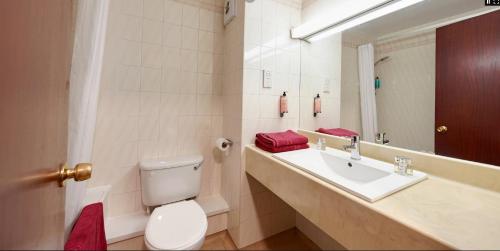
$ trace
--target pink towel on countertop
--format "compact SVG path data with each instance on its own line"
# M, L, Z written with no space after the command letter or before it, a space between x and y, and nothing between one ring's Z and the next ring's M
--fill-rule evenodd
M356 132L352 131L342 128L336 128L330 129L320 128L316 131L318 132L335 136L344 137L348 137L357 136L360 135Z
M255 143L257 147L263 150L268 152L275 153L291 151L305 149L309 148L309 145L307 144L290 145L278 147L273 147L264 143L262 143L260 139L256 139Z
M277 148L286 146L308 144L308 138L304 136L298 134L291 130L288 130L284 132L266 133L260 133L256 134L256 139L260 140L260 144L261 143L268 147L273 148Z
M72 230L66 243L64 247L65 250L107 250L107 246L104 227L103 207L103 203L96 203L84 207Z

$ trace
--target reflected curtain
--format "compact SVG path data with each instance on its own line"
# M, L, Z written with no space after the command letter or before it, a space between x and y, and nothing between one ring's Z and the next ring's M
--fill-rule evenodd
M375 79L374 72L374 49L372 44L366 44L358 47L358 65L359 71L358 71L360 83L361 115L363 135L363 140L371 142L375 142L375 136L378 130L377 125L377 117L375 93L374 80Z
M109 4L109 0L81 0L77 2L77 12L74 43L70 81L69 114L68 129L68 164L72 169L77 163L86 162L91 162L95 127L97 114L97 109L104 48ZM76 218L79 214L81 210L86 191L86 182L67 182L66 190L65 217L65 237L69 234Z

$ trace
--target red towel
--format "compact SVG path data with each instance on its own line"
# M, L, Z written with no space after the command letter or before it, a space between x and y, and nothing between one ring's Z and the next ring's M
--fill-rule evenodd
M316 131L318 132L326 134L328 134L341 137L348 137L357 136L360 135L356 132L348 130L343 128L339 128L329 129L320 128Z
M256 139L260 140L260 144L261 143L268 147L272 148L276 148L293 145L302 145L308 143L308 138L304 136L300 135L296 133L291 130L289 130L285 132L267 133L260 133L256 134Z
M274 147L266 144L262 142L261 141L260 139L256 139L255 143L257 147L258 147L263 150L266 151L273 153L275 153L291 151L310 148L308 144L288 145L289 146Z
M96 203L87 206L83 209L73 228L65 245L64 250L107 250L107 246L104 227L103 207L103 203Z

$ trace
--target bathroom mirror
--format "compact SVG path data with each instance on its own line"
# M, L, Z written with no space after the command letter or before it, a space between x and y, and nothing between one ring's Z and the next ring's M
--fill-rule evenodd
M301 129L315 131L321 128L341 128L358 133L363 140L408 149L496 165L500 165L500 133L496 132L500 125L500 12L498 7L486 5L484 0L427 0L415 2L410 6L334 34L323 35L328 29L301 40L300 125ZM355 15L340 21L330 29L335 29L360 17ZM315 16L306 14L320 12L306 10L305 19L315 20ZM315 101L319 95L321 103L320 112ZM328 2L321 7L327 9ZM370 12L362 10L363 15Z

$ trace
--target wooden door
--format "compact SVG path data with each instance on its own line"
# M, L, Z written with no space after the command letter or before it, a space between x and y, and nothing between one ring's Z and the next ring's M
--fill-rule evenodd
M436 31L436 127L447 126L447 131L436 132L435 141L436 154L496 165L500 165L500 22L500 10L440 28Z
M64 240L64 207L65 189L57 186L56 173L59 166L66 161L67 143L68 93L69 76L73 43L74 12L73 1L63 0L0 0L0 249L62 249Z

